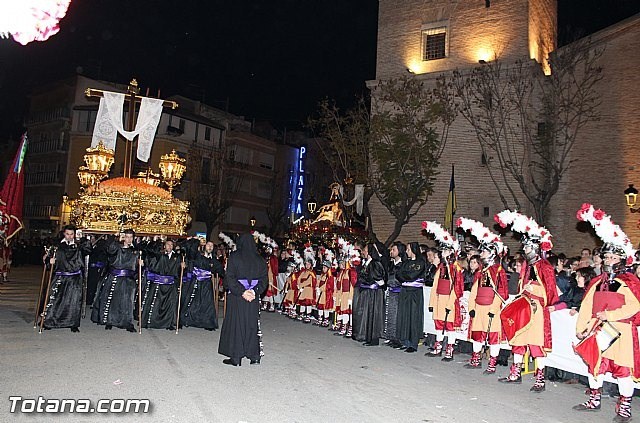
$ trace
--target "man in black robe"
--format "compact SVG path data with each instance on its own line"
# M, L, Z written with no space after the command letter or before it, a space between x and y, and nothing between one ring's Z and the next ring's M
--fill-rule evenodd
M136 332L133 322L134 302L138 284L137 277L137 266L142 264L137 251L134 247L133 242L135 235L133 230L127 229L121 237L121 243L115 237L109 238L106 250L108 261L108 271L99 284L93 304L91 320L97 324L104 325L106 330L111 330L113 326L125 329L130 332Z
M72 226L65 226L63 231L64 237L58 245L54 257L46 257L53 269L54 275L52 279L44 312L44 325L45 329L58 328L71 328L71 332L79 332L82 305L84 257L91 252L91 245L88 239L76 240L76 229Z
M105 276L107 269L107 262L108 258L106 250L108 243L107 238L101 237L93 244L93 248L89 257L89 267L87 273L87 287L86 304L91 305L94 299L97 289L99 281Z
M258 254L254 239L251 234L242 234L237 242L237 249L230 254L224 281L224 289L228 292L227 299L227 309L221 332L218 353L228 357L223 363L235 366L239 366L243 357L249 358L252 364L260 364L261 342L259 336L259 297L266 290L268 283L267 265L262 257Z
M185 251L189 262L188 267L191 277L183 286L183 292L181 308L180 325L203 328L209 330L214 330L218 328L213 285L213 277L217 275L218 277L223 276L224 272L222 265L213 255L215 245L211 241L207 242L204 247L204 252L200 252L199 247L200 241L197 237L186 241L182 246Z
M362 266L358 272L357 293L354 297L353 310L353 339L362 342L367 346L379 345L379 338L383 336L384 324L384 289L386 274L379 245L369 244L362 249Z
M402 264L396 275L397 279L402 283L402 288L400 293L398 309L398 336L401 340L406 352L413 353L417 351L419 340L423 333L424 306L423 287L425 280L427 263L419 252L419 243L413 242L408 245L406 252L408 258Z
M147 266L145 274L146 281L142 304L142 327L160 329L175 330L177 311L179 278L181 266L185 266L181 256L174 251L174 242L166 239L160 250L158 243L151 243L147 249Z
M390 251L391 261L388 270L386 300L385 308L386 314L384 336L387 344L393 348L401 348L402 344L397 335L398 304L401 288L401 282L397 279L396 274L406 257L406 248L404 244L400 242L394 242Z

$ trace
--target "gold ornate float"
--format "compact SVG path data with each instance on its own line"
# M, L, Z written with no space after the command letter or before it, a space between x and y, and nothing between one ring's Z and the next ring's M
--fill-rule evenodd
M170 236L180 236L186 234L186 226L190 223L189 202L177 199L172 196L172 191L180 181L186 169L185 161L174 152L161 156L160 165L160 174L154 174L151 169L140 173L136 179L123 177L107 179L109 170L114 161L114 151L106 148L101 142L94 148L88 148L85 157L85 166L80 167L78 175L82 189L77 200L68 200L65 205L71 208L71 221L79 228L92 233L113 233L132 228L139 235L160 234ZM167 185L168 190L161 188L161 184Z

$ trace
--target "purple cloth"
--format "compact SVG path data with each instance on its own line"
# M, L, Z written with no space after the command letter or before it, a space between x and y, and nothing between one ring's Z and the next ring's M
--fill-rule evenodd
M148 271L147 274L147 279L151 282L158 284L167 284L165 285L174 284L175 282L175 277L172 275L161 275Z
M111 269L110 272L111 275L117 277L132 277L135 275L135 271L127 269Z
M237 281L242 284L246 291L247 290L252 289L257 285L259 281L254 279L249 282L247 279L241 279Z
M93 263L90 263L89 267L92 268L103 268L105 267L105 263L101 262L97 262Z
M391 293L400 293L401 291L401 287L391 287L390 290Z
M78 271L70 272L56 271L55 274L57 276L74 276L79 275L83 272L80 270L76 270Z
M360 288L366 289L370 289L377 290L379 287L379 285L374 283L374 284L369 285L363 284L360 285Z
M422 288L423 286L424 279L420 278L414 281L403 282L402 285L404 287Z
M212 275L211 271L203 269L197 268L199 267L194 267L193 271L193 275L195 276L198 281L209 279L213 276Z

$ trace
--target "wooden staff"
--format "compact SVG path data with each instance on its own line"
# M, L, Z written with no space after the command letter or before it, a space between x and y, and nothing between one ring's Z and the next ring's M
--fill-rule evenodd
M88 283L89 260L89 255L86 255L85 260L84 274L82 299L81 314L82 319L84 319L86 315L86 302Z
M219 277L216 273L215 275L212 275L212 284L213 294L214 306L216 314L216 319L218 315L219 303Z
M138 266L138 333L141 334L142 324L142 310L141 305L142 287L141 283L142 279L142 266L140 262L142 259L142 252L140 249L138 252L139 257Z
M178 294L178 305L177 309L176 328L176 334L178 334L179 330L180 313L181 305L181 296L183 281L184 267L185 259L183 254L182 256L181 267Z
M54 272L55 259L57 248L54 248L53 253L53 263L51 263L51 269L49 275L46 293L45 298L44 309L42 313L39 331L40 335L43 331L44 322L46 315L47 307L47 303L49 296L52 279Z
M38 296L36 302L34 321L33 327L37 329L37 317L40 312L42 300L42 293L46 276L48 255L48 251L45 247L45 256L42 275L40 288L38 292Z

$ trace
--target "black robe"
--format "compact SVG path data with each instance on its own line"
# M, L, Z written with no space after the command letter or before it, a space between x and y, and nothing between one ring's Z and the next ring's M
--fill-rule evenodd
M397 335L401 341L408 341L415 346L423 334L424 316L424 299L422 287L411 287L403 286L400 293L398 311L398 330ZM408 259L403 262L396 275L400 282L413 282L423 278L421 282L423 285L426 274L426 263L420 256L416 256L415 260Z
M104 277L107 271L108 259L106 251L108 243L107 239L102 238L97 240L89 257L89 267L87 273L87 292L86 301L87 305L92 304L96 293L99 281Z
M216 307L214 300L213 275L223 276L224 272L223 268L219 261L212 255L208 257L198 251L199 239L192 239L185 243L184 248L189 259L189 269L190 277L185 279L182 290L180 325L210 329L218 329ZM210 272L211 276L207 276Z
M163 251L159 250L155 244L154 248L147 249L147 259L145 277L145 286L142 299L142 327L146 328L167 329L175 328L177 314L178 290L182 257L174 252L170 256Z
M389 266L387 281L386 299L385 306L385 315L384 338L393 341L399 341L397 334L397 326L398 304L401 286L401 282L397 279L396 274L403 261L398 262L397 264L392 261Z
M111 238L106 248L108 259L108 271L99 284L92 307L91 320L97 324L114 326L127 329L133 328L134 302L137 289L137 269L138 251L132 246L126 247L115 238ZM119 272L127 273L125 275L115 276Z
M260 360L259 320L260 296L267 288L268 282L267 266L264 260L259 256L252 235L244 234L237 241L237 251L230 253L224 283L224 287L227 292L227 308L221 331L218 352L238 362L244 357L254 360ZM258 280L257 285L252 288L255 292L255 299L248 303L242 296L245 289L239 280Z
M379 281L384 281L386 278L384 267L380 261L372 258L371 260L363 264L358 273L357 291L353 303L353 315L352 319L353 327L353 339L370 343L375 345L379 342L379 338L383 336L385 311L384 308L384 286L374 289L364 288L364 286L371 286Z
M84 257L91 252L91 244L86 238L70 245L63 240L58 246L55 256L56 260L53 268L54 275L52 279L45 311L44 328L67 328L80 326L83 293L84 263Z

